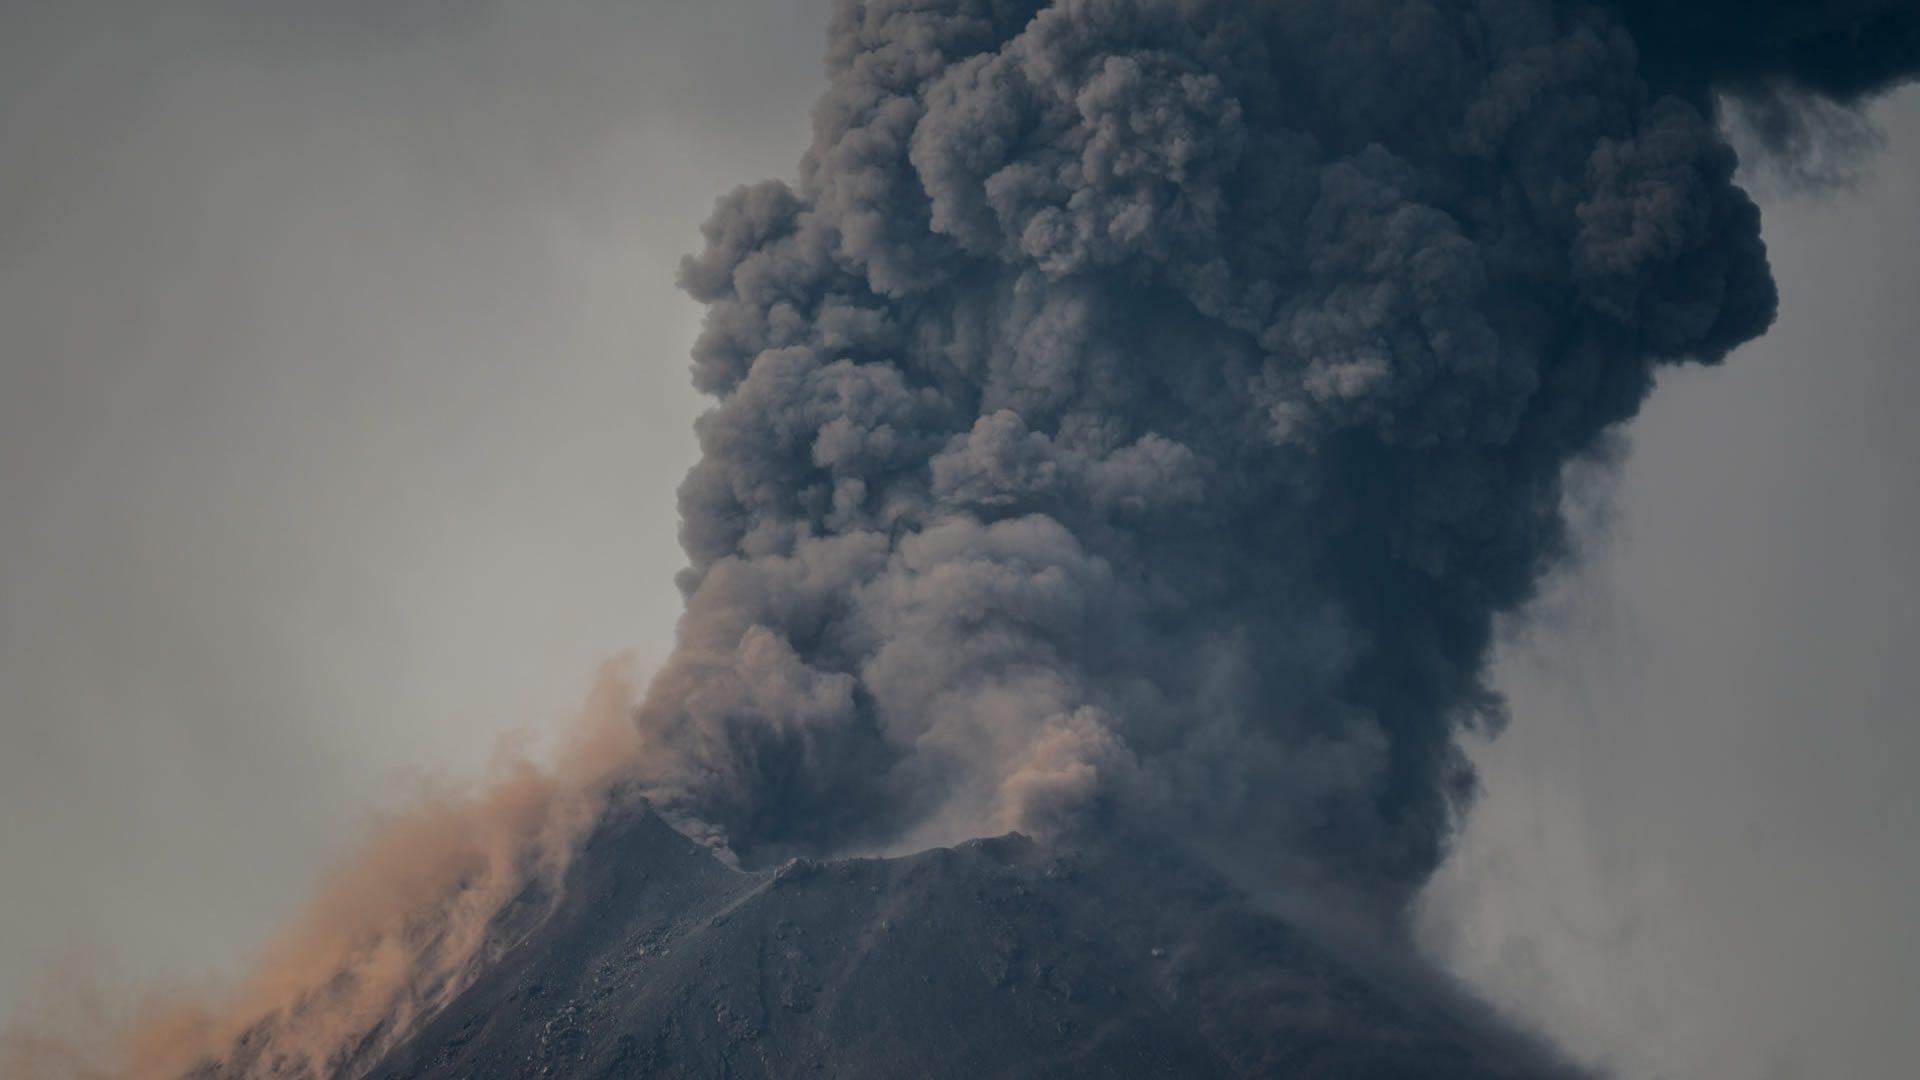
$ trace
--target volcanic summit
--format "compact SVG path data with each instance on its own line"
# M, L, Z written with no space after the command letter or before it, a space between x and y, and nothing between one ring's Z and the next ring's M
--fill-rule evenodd
M616 816L593 835L566 880L559 908L422 1029L366 1072L379 1080L448 1080L478 1076L751 1078L1226 1077L1518 1080L1567 1076L1521 1040L1481 1022L1463 997L1453 1013L1358 974L1283 920L1259 913L1242 894L1169 851L1121 854L1055 850L1016 834L890 859L793 860L772 871L740 872L642 807Z

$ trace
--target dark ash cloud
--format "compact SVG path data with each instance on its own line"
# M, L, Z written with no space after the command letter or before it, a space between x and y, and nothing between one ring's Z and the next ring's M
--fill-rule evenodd
M1431 873L1474 786L1455 735L1500 723L1501 703L1484 676L1493 617L1521 606L1565 551L1560 471L1637 410L1661 364L1718 361L1771 324L1777 305L1754 204L1737 185L1715 91L1847 107L1912 71L1915 4L1587 5L1525 0L1289 3L883 0L839 5L831 33L830 78L797 183L747 186L722 199L681 280L710 309L693 376L718 404L698 425L704 456L681 488L687 605L680 647L638 712L654 797L750 858L1112 821L1149 822L1232 845L1290 876L1358 890L1396 911Z

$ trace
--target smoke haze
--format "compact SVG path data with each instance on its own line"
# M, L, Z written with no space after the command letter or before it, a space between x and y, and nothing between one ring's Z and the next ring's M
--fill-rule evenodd
M1554 584L1503 650L1495 681L1510 693L1516 720L1507 735L1475 752L1487 790L1425 900L1437 950L1512 1014L1534 1017L1571 1049L1625 1077L1812 1077L1900 1075L1920 1050L1906 1007L1920 996L1920 938L1905 931L1905 904L1920 865L1907 838L1920 823L1920 802L1907 778L1920 758L1920 732L1911 721L1920 679L1909 660L1920 641L1920 582L1904 555L1918 529L1920 438L1900 415L1920 387L1910 356L1910 289L1920 271L1920 219L1904 212L1920 152L1920 100L1911 88L1874 112L1888 145L1853 190L1830 198L1763 198L1783 301L1780 325L1720 370L1675 370L1631 429L1633 448L1616 482L1593 492L1617 508L1584 523L1582 567Z
M638 768L654 794L749 857L921 844L1017 826L1041 831L1140 820L1243 837L1259 855L1401 907L1439 860L1469 785L1454 737L1499 713L1484 671L1493 617L1524 602L1564 546L1559 469L1640 404L1654 362L1717 358L1772 318L1753 207L1731 184L1732 159L1712 127L1711 83L1802 118L1881 87L1900 74L1911 50L1830 62L1832 41L1900 42L1904 5L1827 6L1811 26L1774 4L1730 33L1643 34L1648 7L1574 14L1546 4L1480 5L1470 34L1448 6L1074 6L1074 20L982 3L964 19L937 5L873 5L836 23L835 78L799 181L731 196L683 280L712 310L696 377L722 404L702 425L703 460L684 488L688 607L680 648L639 713L649 755ZM488 860L578 813L501 794L507 838L451 848L518 873L524 853ZM329 34L404 45L423 31L344 19ZM429 888L381 917L426 909L448 898ZM515 892L486 877L486 918ZM326 981L301 961L291 997Z

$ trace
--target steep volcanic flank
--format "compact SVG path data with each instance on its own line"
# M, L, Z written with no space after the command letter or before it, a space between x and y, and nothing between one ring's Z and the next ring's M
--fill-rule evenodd
M1170 852L1116 857L1052 850L1015 834L897 859L795 860L776 870L748 874L728 867L643 808L598 831L565 883L566 898L556 915L368 1075L386 1080L449 1080L475 1076L626 1077L1341 1077L1500 1080L1560 1076L1517 1040L1476 1024L1463 1001L1451 1009L1360 979L1288 925L1255 912L1240 895Z

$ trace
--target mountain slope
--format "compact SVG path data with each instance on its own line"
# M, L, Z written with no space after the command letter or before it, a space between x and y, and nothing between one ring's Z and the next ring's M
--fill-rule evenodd
M1443 1018L1349 973L1288 925L1248 909L1236 894L1175 858L1061 853L1013 835L900 858L791 863L772 873L736 872L644 809L602 828L578 856L555 914L368 1075L386 1080L438 1080L477 1076L622 1077L1285 1077L1476 1080L1550 1075L1523 1042Z

